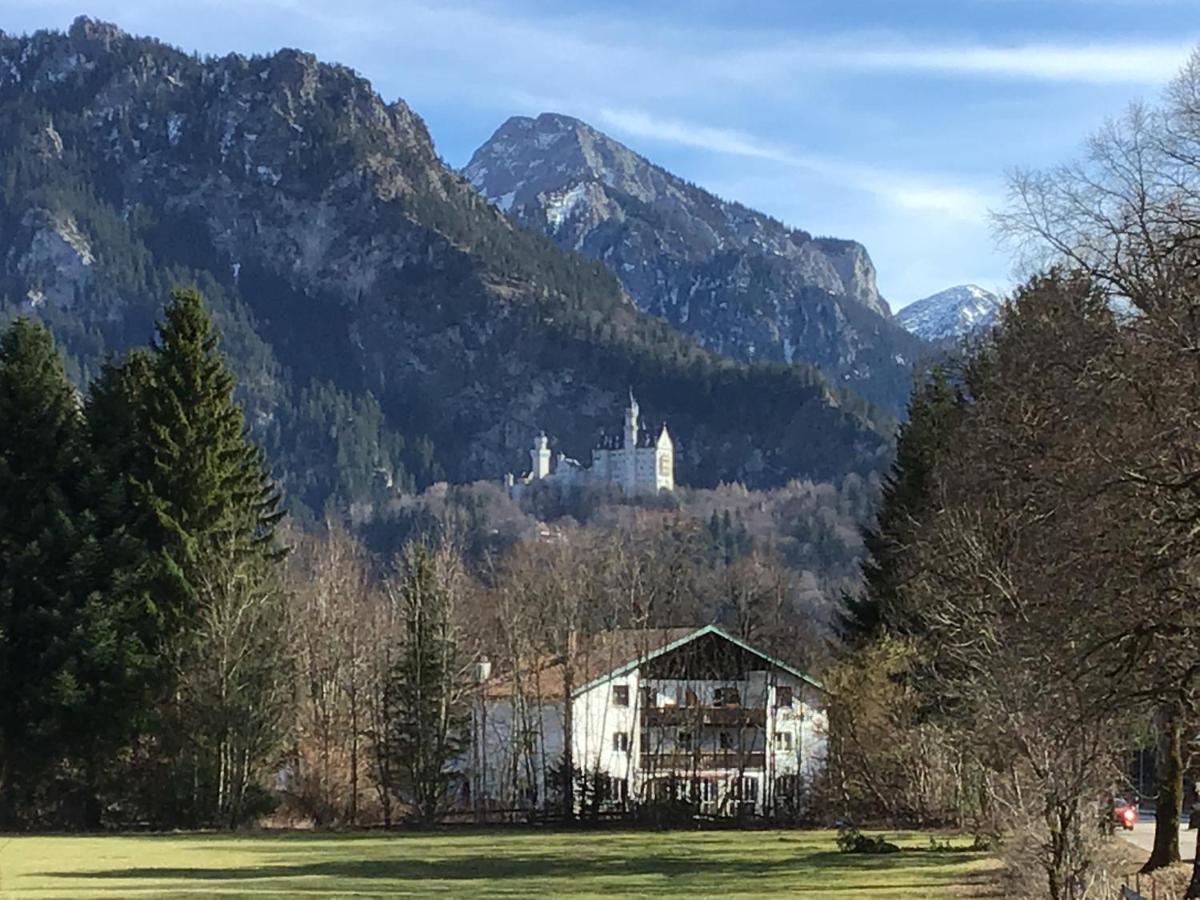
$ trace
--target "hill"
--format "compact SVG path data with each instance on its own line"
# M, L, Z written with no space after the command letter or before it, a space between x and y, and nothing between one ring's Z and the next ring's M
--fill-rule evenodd
M34 314L49 323L68 353L75 378L87 379L106 355L145 342L171 284L196 281L215 310L253 425L285 483L291 507L319 515L328 503L368 508L402 488L419 488L441 479L497 478L522 464L531 434L543 427L571 454L584 454L604 426L616 419L629 386L678 436L680 481L700 486L735 480L766 485L877 468L888 455L892 421L859 398L828 383L812 366L738 365L703 349L664 322L640 312L606 269L514 224L439 159L423 122L403 101L385 102L357 73L290 48L265 57L200 58L83 17L66 31L0 36L0 315Z

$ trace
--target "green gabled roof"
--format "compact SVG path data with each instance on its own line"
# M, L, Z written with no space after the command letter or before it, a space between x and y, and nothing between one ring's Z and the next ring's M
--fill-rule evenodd
M612 679L629 673L647 662L671 652L702 637L713 634L767 662L772 667L786 672L815 688L824 690L823 685L812 677L788 664L757 649L738 638L731 635L715 624L710 624L663 645L590 680L572 692L572 696L577 696L596 686Z

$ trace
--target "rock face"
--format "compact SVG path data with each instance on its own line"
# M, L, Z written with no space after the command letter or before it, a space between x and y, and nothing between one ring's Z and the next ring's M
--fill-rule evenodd
M605 263L641 308L665 320L705 346L735 359L815 363L833 382L844 383L874 401L899 409L908 395L910 366L921 344L895 325L876 286L875 271L865 247L853 241L814 237L739 204L725 201L658 167L580 120L553 113L536 117L511 117L473 156L463 173L483 195L522 225L545 233L560 246Z
M912 303L896 314L896 321L914 334L930 342L952 341L984 331L994 324L1002 304L998 296L978 286L969 284L952 287Z
M699 348L635 306L607 271L514 224L439 160L422 120L403 102L386 103L355 72L292 49L250 59L236 55L203 60L89 19L78 19L68 32L0 37L0 319L31 311L52 326L76 374L86 379L107 353L145 342L171 285L196 281L213 307L254 425L292 492L317 513L331 495L352 502L382 486L495 476L522 465L533 433L544 427L568 454L585 455L632 388L679 439L678 470L682 483L705 484L738 479L757 485L876 468L886 457L888 424L859 399L804 366L787 371L733 364ZM867 271L849 248L840 258L806 251L830 281Z

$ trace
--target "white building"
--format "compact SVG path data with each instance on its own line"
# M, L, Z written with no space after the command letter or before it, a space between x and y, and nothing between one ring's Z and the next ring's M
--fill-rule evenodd
M823 689L803 673L710 625L699 629L659 629L604 632L578 641L568 658L544 659L520 672L491 677L480 686L473 717L473 741L463 801L477 810L562 808L564 748L569 730L574 772L574 804L579 813L628 811L644 804L668 800L687 804L699 815L789 815L803 810L807 785L823 766L825 751Z
M672 440L665 424L654 434L640 423L640 409L631 391L629 405L625 412L623 432L618 435L608 436L593 450L590 469L559 452L553 461L548 439L545 434L538 435L531 450L531 472L519 479L509 475L506 480L511 492L517 494L524 486L541 481L568 486L590 484L619 486L628 495L674 491L674 449Z

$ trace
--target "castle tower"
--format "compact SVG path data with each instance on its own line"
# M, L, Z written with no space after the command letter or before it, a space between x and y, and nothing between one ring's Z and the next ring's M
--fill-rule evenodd
M548 477L550 473L550 463L551 455L546 434L540 433L535 439L533 448L530 452L532 463L531 476L533 480L539 480Z
M629 397L629 405L625 413L625 450L632 450L636 448L638 436L639 422L639 406L630 388Z
M639 421L639 406L630 388L628 407L625 412L624 433L624 447L622 457L621 486L627 495L631 495L637 491L637 465Z
M654 448L655 458L655 491L674 491L674 455L673 442L664 423Z

